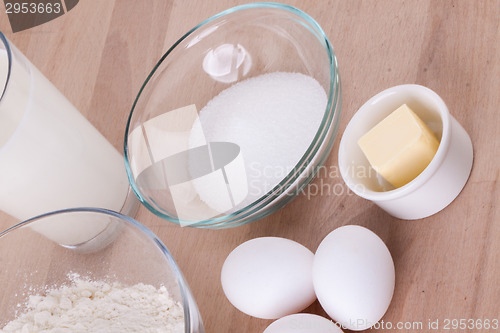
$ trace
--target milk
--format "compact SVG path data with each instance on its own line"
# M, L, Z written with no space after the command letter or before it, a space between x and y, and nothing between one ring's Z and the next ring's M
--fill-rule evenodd
M125 201L128 190L128 183L122 156L75 108L17 49L11 45L14 57L12 70L5 94L0 102L0 209L20 220L24 220L37 215L59 209L85 206L107 208L119 212ZM32 226L38 231L57 242L66 245L73 245L85 242L103 231L107 227L101 223L93 224L80 220L70 224L55 220L51 225ZM3 88L8 68L8 59L5 50L0 50L0 95Z

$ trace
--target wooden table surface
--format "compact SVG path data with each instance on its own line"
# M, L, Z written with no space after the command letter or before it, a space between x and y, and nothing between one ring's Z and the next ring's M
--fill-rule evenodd
M346 224L366 225L385 241L393 256L396 269L396 289L390 308L383 318L385 322L424 322L424 330L396 330L400 332L429 332L427 321L461 319L500 319L500 243L498 134L500 102L500 1L440 1L436 0L404 1L305 1L290 0L287 2L307 12L323 27L334 47L339 62L343 89L343 109L338 139L355 112L367 99L386 88L403 83L417 83L433 89L444 99L453 115L470 134L474 147L474 165L469 181L457 199L441 213L419 221L404 221L391 217L373 204L348 192L340 176L315 179L344 190L333 193L309 197L301 195L283 209L264 219L238 228L214 231L183 228L161 220L141 206L137 219L153 230L170 249L189 282L202 314L207 332L262 332L272 321L252 318L236 310L226 299L220 286L220 271L225 258L237 245L252 238L263 236L278 236L293 239L315 251L321 240L333 229ZM4 9L0 4L0 28L6 35L120 151L127 117L133 101L143 81L157 60L181 35L207 17L243 2L222 0L192 1L82 0L76 7L63 16L45 24L22 32L12 33ZM326 165L337 166L338 138ZM3 213L0 217L0 227L4 228L16 222ZM327 316L316 301L307 311ZM500 330L472 329L455 332L492 332Z

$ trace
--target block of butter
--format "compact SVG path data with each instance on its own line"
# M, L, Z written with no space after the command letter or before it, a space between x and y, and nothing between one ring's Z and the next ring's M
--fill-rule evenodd
M396 188L400 187L408 183L418 176L427 166L431 161L435 154L439 145L439 141L422 120L405 104L404 104L385 118L358 140L358 144L367 158L371 165L379 174Z

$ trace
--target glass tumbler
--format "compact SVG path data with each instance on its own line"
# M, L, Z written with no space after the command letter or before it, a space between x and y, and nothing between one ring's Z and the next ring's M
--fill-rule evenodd
M133 216L138 206L133 194L129 196L129 187L122 156L78 111L30 62L0 31L0 209L19 220L24 220L48 212L60 209L85 206L106 208Z

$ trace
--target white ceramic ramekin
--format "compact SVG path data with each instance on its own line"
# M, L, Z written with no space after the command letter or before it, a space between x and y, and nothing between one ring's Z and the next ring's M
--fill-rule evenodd
M450 204L458 195L466 183L472 167L473 157L473 150L470 138L464 129L449 112L444 102L434 91L419 85L408 84L393 87L383 91L373 97L364 104L353 117L347 127L340 142L339 155L339 166L342 177L351 190L360 196L373 202L390 214L398 218L411 220L427 217L440 211ZM440 141L440 145L433 159L423 172L412 181L404 186L395 189L385 184L372 168L358 145L358 139L379 122L402 104L407 104L428 126L436 135Z

